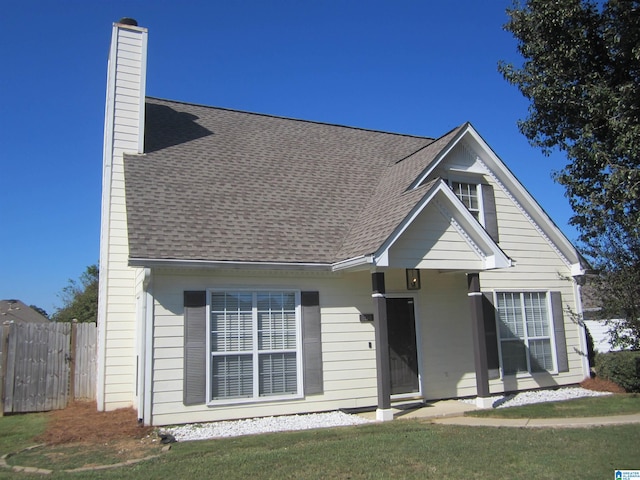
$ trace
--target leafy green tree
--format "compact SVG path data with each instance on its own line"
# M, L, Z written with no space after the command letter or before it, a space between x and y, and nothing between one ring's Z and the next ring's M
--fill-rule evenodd
M67 285L59 295L64 305L52 315L52 320L60 322L69 322L76 318L78 322L97 322L98 298L98 283L99 271L97 265L92 265L87 267L85 271L80 277L79 281L70 279Z
M595 292L610 315L624 315L626 328L637 325L640 301L637 273L640 265L640 0L612 0L601 2L586 0L517 0L507 12L510 18L505 27L518 40L518 50L524 61L519 67L502 61L498 68L507 81L516 86L530 102L528 117L519 122L519 128L532 145L540 147L546 155L556 149L566 154L567 164L554 173L555 180L563 186L574 212L571 223L577 227L584 252L603 273ZM639 346L636 329L635 339L618 336L620 344Z

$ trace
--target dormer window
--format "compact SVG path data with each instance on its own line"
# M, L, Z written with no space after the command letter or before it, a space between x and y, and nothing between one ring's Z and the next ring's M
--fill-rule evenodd
M481 210L480 199L478 193L479 185L475 184L452 181L450 186L456 195L478 221L482 224L484 223L481 214Z
M479 223L483 226L495 242L499 242L495 200L493 187L486 183L481 183L481 176L476 183L471 175L463 175L462 178L450 179L449 184L452 190L455 194Z

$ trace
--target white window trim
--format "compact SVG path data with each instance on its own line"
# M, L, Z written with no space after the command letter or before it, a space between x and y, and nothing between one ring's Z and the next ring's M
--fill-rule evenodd
M476 186L477 199L478 203L478 220L480 224L484 227L486 227L485 216L484 203L483 205L482 179L480 178L468 176L454 176L456 175L448 177L448 183L449 187L453 190L453 182L472 185ZM454 194L458 195L454 190ZM471 210L468 211L472 212Z
M206 400L207 406L219 406L243 404L276 402L290 400L298 400L304 398L302 340L302 319L301 290L293 288L271 288L263 286L255 287L230 287L217 287L207 289L206 320L206 352L207 356L206 371ZM259 396L259 380L258 371L254 369L253 386L254 396L246 398L212 399L211 392L212 388L211 369L212 358L211 343L211 296L212 292L249 292L253 294L271 292L293 292L295 296L296 336L296 357L297 393L282 395ZM258 359L257 334L257 323L254 316L252 325L254 342L252 352L254 367ZM254 315L257 307L253 306Z
M501 289L493 291L493 300L496 314L495 315L497 339L500 365L500 379L511 378L532 378L542 375L553 375L558 374L557 358L557 354L554 331L554 313L552 309L551 294L551 290L531 289ZM528 340L536 340L545 339L548 337L526 337L525 345L527 350L527 354L526 358L527 364L527 372L521 372L505 374L504 370L502 352L502 339L500 333L500 321L498 309L498 293L516 293L520 294L529 293L545 293L547 309L547 319L549 323L549 337L552 357L553 369L536 372L531 372L530 358ZM525 324L524 327L526 332L526 319L524 319Z

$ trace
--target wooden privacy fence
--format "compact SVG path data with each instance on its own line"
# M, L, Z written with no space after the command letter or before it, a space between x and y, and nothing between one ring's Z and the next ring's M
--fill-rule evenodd
M0 416L7 413L46 411L65 408L70 400L95 400L96 350L96 323L16 323L10 322L0 326L2 334L0 345Z

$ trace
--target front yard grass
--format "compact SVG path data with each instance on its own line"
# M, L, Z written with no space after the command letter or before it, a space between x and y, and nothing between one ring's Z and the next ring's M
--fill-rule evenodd
M47 417L45 413L33 413L29 414L12 415L0 417L0 455L11 452L17 451L30 446L34 444L33 438L43 433L46 427Z
M640 394L613 394L599 397L588 397L571 400L531 404L522 406L472 411L466 413L465 415L479 417L509 418L513 419L530 418L556 418L591 417L632 414L640 414Z
M637 447L640 443L640 426L634 425L580 429L537 429L466 427L435 425L419 420L397 420L389 423L306 431L279 433L174 444L172 450L158 458L134 465L108 470L73 473L55 472L48 478L85 479L225 478L296 479L366 479L389 478L418 479L468 478L529 478L533 479L574 478L588 479L612 478L614 469L639 469ZM0 479L19 478L42 478L42 476L0 470ZM6 420L27 420L28 416L0 418L0 432L5 432ZM15 446L3 440L0 454L15 450ZM9 459L10 463L21 464L19 454ZM87 447L99 450L107 447L98 443ZM20 444L25 447L24 435L20 434ZM41 464L36 466L46 468L52 465Z

